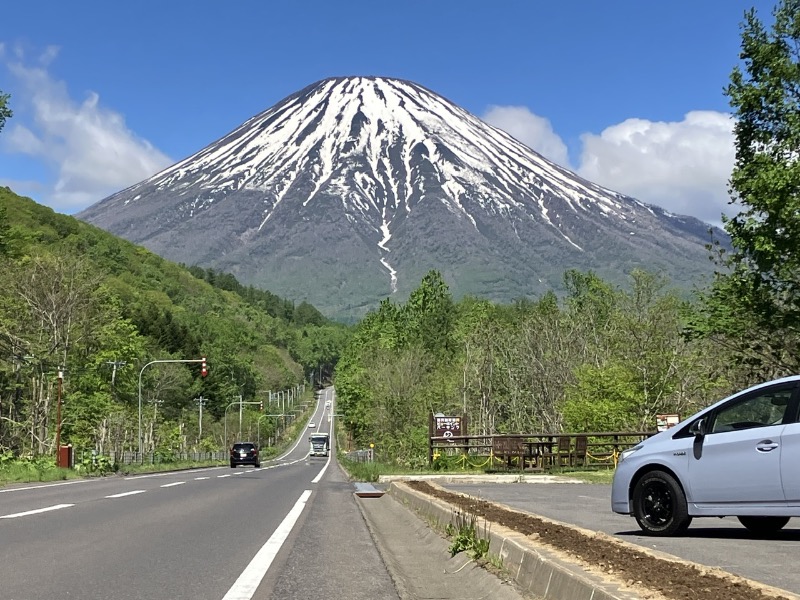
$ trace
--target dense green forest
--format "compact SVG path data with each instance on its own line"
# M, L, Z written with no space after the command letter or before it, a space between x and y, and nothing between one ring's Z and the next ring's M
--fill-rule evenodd
M166 454L225 448L220 420L229 404L241 396L249 409L259 409L258 402L269 403L269 393L290 390L307 383L329 381L340 349L349 334L347 327L327 321L314 307L304 302L297 304L264 291L242 286L229 274L172 264L152 253L66 215L60 214L0 187L0 251L5 267L0 275L0 450L18 455L53 455L57 425L58 396L62 396L61 442L107 454L138 449L140 400L142 405L142 451ZM207 358L208 377L201 377L201 363L156 363L145 369L150 361L195 360ZM261 422L264 438L272 434L276 419ZM247 424L251 431L259 414L247 410ZM199 397L204 399L203 436L200 431Z

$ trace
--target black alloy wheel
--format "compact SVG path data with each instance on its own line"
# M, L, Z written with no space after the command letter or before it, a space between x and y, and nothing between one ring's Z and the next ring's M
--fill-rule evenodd
M633 512L637 522L643 531L649 535L664 536L674 535L685 531L691 522L685 496L682 489L674 477L663 471L653 471L642 476L636 484L633 491Z

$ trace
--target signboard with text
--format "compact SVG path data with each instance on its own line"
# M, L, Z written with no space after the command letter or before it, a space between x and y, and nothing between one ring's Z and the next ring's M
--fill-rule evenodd
M434 422L435 436L440 437L450 437L463 435L462 430L462 417L458 416L434 416Z

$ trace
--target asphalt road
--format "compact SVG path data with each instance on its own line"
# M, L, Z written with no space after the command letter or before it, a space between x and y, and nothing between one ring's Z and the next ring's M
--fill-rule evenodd
M439 482L446 489L497 502L531 513L595 531L602 531L629 542L700 564L715 567L772 586L800 594L800 571L793 566L793 558L800 553L800 519L792 519L778 538L768 540L755 538L734 518L703 518L694 520L686 535L672 538L644 537L633 518L613 513L610 508L610 485L566 483L490 483L454 484Z
M339 469L322 458L307 459L308 447L304 433L295 448L279 460L262 463L262 469L225 467L130 477L118 477L0 488L0 596L5 600L39 600L43 598L61 598L119 600L188 599L344 598L359 600L397 597L391 580L353 497L353 489ZM313 419L324 432L329 426L324 401L329 391L321 395Z

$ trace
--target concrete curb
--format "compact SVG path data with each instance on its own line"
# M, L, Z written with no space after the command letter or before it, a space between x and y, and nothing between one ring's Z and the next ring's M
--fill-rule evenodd
M580 484L584 482L574 478L554 475L538 474L496 474L492 475L474 474L421 474L419 475L383 475L379 477L378 483L386 483L408 481L426 481L450 483L525 483L538 484L559 483Z
M545 600L640 600L640 595L585 571L582 567L564 560L542 545L537 545L525 536L497 524L478 519L476 525L481 533L485 532L490 542L489 553L502 559L502 566L521 589ZM457 511L454 507L438 499L416 491L401 482L391 482L388 492L397 500L435 528L441 531L452 522Z

